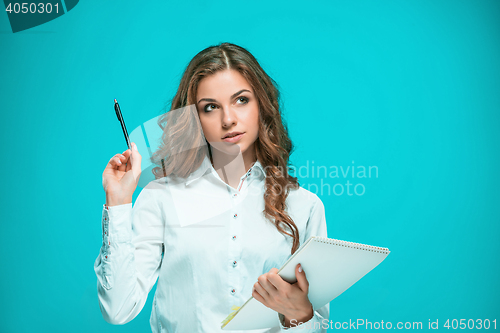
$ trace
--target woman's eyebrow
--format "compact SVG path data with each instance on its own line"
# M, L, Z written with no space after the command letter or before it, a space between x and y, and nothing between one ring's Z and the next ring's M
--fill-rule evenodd
M240 94L245 91L251 92L250 90L246 89L242 89L231 96L230 99L232 99L239 95ZM203 98L198 101L198 105L201 101L216 102L216 100L215 99L207 98Z

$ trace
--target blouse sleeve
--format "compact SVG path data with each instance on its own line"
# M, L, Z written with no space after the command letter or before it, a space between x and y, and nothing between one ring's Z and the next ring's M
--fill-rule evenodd
M131 204L108 207L104 206L102 216L102 234L103 242L98 256L94 264L94 268L98 281L97 285L99 305L104 319L111 324L124 324L135 318L141 311L147 299L149 292L156 282L162 262L163 246L163 222L161 216L161 212L154 199L154 190L145 187L139 195L133 208Z
M283 326L284 322L284 315L279 314L281 332L290 332L313 333L326 333L329 326L329 303L318 309L315 309L313 317L308 321L299 325L291 320L291 327L289 328ZM304 241L306 240L311 236L327 237L327 230L324 205L320 199L315 194L315 201L311 209L309 219L306 226Z

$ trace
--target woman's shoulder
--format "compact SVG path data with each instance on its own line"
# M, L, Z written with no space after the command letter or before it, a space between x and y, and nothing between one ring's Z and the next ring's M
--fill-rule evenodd
M159 197L159 196L163 196L168 195L168 177L164 177L150 181L142 190L141 189L140 196L145 197L147 197L151 199L155 199Z
M300 186L295 189L291 189L287 198L287 202L291 204L298 204L303 207L308 206L312 208L317 205L323 206L322 202L318 195Z
M168 189L168 186L176 185L181 183L185 183L189 181L189 177L183 178L180 177L176 177L172 175L167 175L167 176L152 180L143 188L146 189Z
M184 178L167 175L167 176L152 180L141 190L141 195L160 200L162 202L167 202L167 200L172 198L172 192L177 192L185 187L190 178Z

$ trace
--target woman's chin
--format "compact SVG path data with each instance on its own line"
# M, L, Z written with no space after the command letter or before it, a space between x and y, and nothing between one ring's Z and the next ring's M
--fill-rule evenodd
M243 153L239 144L238 143L234 143L222 141L217 141L219 142L209 142L212 148L223 153L230 155L235 155L235 156L241 153Z

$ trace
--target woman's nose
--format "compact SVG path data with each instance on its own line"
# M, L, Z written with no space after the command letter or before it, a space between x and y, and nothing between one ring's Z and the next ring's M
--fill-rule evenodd
M225 107L222 114L222 126L226 128L229 128L237 123L237 119L236 115L234 111L231 107Z

